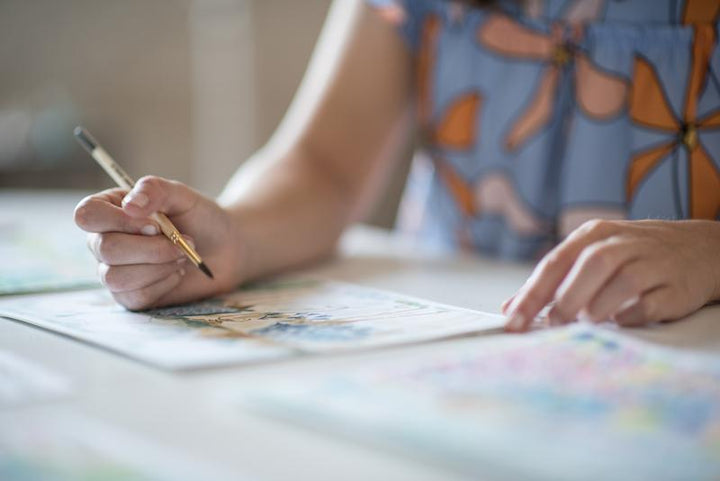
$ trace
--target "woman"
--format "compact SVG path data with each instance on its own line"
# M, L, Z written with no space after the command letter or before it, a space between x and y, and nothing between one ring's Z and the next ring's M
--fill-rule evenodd
M562 325L579 317L634 325L679 318L720 297L720 89L716 23L720 9L718 0L574 0L473 2L372 0L371 4L338 0L303 84L284 122L269 143L238 171L217 203L184 185L156 177L143 177L129 194L115 188L86 198L76 208L76 223L86 231L103 281L118 302L131 309L183 302L224 292L250 279L328 256L345 226L360 218L382 187L392 166L418 131L424 154L416 159L403 208L404 226L431 241L509 258L542 258L524 286L503 305L510 331L525 331L542 308L551 303L549 323ZM216 274L215 282L184 266L184 259L147 217L154 211L163 211L188 235Z

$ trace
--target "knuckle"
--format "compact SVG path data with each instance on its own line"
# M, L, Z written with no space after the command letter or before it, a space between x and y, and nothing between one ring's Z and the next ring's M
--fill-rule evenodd
M155 192L162 189L164 184L166 180L158 176L148 175L143 177L137 182L137 186L142 190L146 192Z
M117 248L117 244L112 235L104 234L99 234L95 236L94 251L98 260L104 263L110 263L114 256Z
M545 256L542 262L542 266L541 270L544 271L554 270L561 264L562 256L558 250L553 250Z
M593 244L584 249L581 255L583 262L586 264L587 268L600 270L610 267L615 263L615 250L612 246L605 244Z
M583 223L578 229L578 233L596 238L601 238L608 237L617 232L618 224L619 222L605 219L592 219Z
M592 219L585 222L581 225L580 229L583 233L590 234L600 234L606 230L607 226L607 221L600 219Z
M125 286L125 281L118 268L101 263L99 266L99 272L101 281L109 290L113 291L122 290Z

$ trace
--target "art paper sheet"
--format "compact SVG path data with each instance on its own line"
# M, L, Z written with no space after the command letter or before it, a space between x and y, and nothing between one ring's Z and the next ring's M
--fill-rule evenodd
M117 304L103 291L74 292L0 300L0 314L87 341L164 368L182 369L240 362L248 362L300 354L358 349L421 341L493 329L503 325L502 317L445 305L388 292L345 283L313 280L282 280L248 287L221 298L186 305L135 313L127 311Z
M700 357L635 341L604 329L581 325L529 335L480 339L459 343L429 357L395 359L317 378L252 388L242 394L243 401L263 412L380 444L444 463L480 476L496 476L502 479L578 480L639 479L666 480L720 480L720 357Z

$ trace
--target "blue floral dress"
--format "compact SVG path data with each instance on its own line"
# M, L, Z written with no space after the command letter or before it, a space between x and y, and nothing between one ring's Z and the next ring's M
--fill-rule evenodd
M416 68L417 117L422 136L401 208L400 226L440 245L469 248L506 258L537 258L583 222L593 218L622 219L720 219L720 52L717 35L720 0L552 0L500 1L494 9L482 9L445 0L369 0L382 16L395 23L414 56Z

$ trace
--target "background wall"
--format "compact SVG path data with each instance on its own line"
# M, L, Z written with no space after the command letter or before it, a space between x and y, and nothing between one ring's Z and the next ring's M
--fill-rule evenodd
M76 124L85 124L135 177L149 172L187 182L209 195L216 195L240 162L266 141L282 117L300 81L332 0L31 0L1 0L0 5L0 187L76 187L99 190L112 184L75 144L70 133ZM394 216L399 182L372 218L377 224L390 225Z
M188 179L192 155L188 143L192 136L189 38L187 34L188 3L181 0L125 0L121 2L82 0L3 0L0 4L0 164L3 185L98 187L101 175L74 143L71 133L75 123L84 122L133 173L152 169L172 177Z

